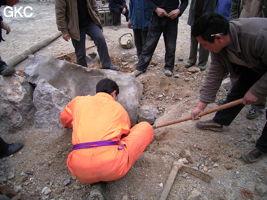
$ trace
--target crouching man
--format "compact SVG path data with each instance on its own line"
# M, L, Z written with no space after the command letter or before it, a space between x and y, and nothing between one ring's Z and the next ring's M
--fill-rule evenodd
M151 142L153 138L153 128L148 122L142 122L131 128L130 120L127 111L116 100L119 91L119 87L113 80L107 79L102 79L96 86L96 95L92 96L79 96L74 98L64 109L60 115L61 121L64 127L73 129L72 138L73 150L68 156L67 162L68 170L82 182L90 184L102 181L110 181L118 179L124 176L135 162L140 155Z
M203 86L200 91L200 101L192 112L192 118L197 119L200 112L206 108L207 104L214 101L218 90L224 77L229 73L233 81L231 90L227 96L225 103L243 98L243 104L255 104L267 96L267 18L242 18L228 22L225 18L217 14L208 14L200 17L198 21L194 24L192 34L204 48L211 51L211 64ZM212 120L197 122L197 128L215 131L222 131L224 126L229 126L244 106L245 105L240 105L217 112ZM243 156L244 161L251 163L254 162L263 155L267 153L267 126L266 123L262 133L256 144L256 148Z

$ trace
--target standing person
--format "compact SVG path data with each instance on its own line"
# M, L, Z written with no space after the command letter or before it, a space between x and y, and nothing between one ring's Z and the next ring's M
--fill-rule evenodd
M118 26L121 25L121 14L123 14L125 16L126 20L127 23L128 21L128 17L129 13L125 0L109 0L109 8L113 16L113 24L114 26Z
M102 28L98 14L97 6L95 0L56 0L55 4L56 16L56 21L58 29L62 34L63 39L67 41L71 39L74 47L77 60L77 64L87 67L86 57L85 40L86 34L90 36L96 45L97 49L103 69L109 69L118 70L119 67L112 65L107 46L104 36L102 32Z
M140 57L148 32L148 28L150 24L152 15L152 5L150 1L148 0L130 0L129 5L129 16L128 27L133 29L135 45L137 50L137 54L138 58Z
M231 10L231 18L233 19L241 17L241 18L258 17L267 17L267 0L233 0ZM262 101L255 105L251 105L251 106L247 113L246 118L251 120L255 119L261 115L264 111L263 111L266 105L266 99L262 100Z
M215 12L223 16L228 20L230 19L231 11L231 6L232 0L217 0Z
M10 76L11 75L15 72L15 69L13 67L9 66L3 61L1 57L0 58L0 75L6 76ZM0 16L0 42L4 41L3 37L2 36L2 29L6 31L6 34L9 34L11 30L8 24L4 23L3 20L2 16ZM16 5L14 4L18 3L18 0L0 0L0 7L4 5L11 6Z
M203 15L193 27L193 36L207 49L211 51L211 64L204 83L200 91L200 100L197 105L192 111L192 119L197 119L200 112L204 110L209 103L214 102L217 93L224 77L229 73L231 78L236 79L225 101L227 103L242 98L244 104L254 104L267 96L267 18L241 18L230 22L223 17L217 14ZM244 106L242 104L217 112L212 120L204 121L200 121L196 124L197 128L206 130L219 131L223 131L223 126L229 126ZM261 135L256 144L256 148L243 156L244 161L251 163L254 162L267 152L267 123L266 123Z
M206 0L192 0L190 6L188 21L188 25L192 27L194 23L200 16L206 13L214 11L216 3L216 0L210 0L212 1ZM191 34L190 53L189 58L186 65L185 64L185 68L189 68L195 64L197 60L198 44L197 40L192 35L192 28L191 29ZM205 49L202 45L199 45L199 59L198 66L202 72L203 71L205 70L209 55L209 51Z
M260 17L267 17L267 0L232 0L231 13L231 19L239 18Z
M137 76L145 72L151 60L161 35L163 33L164 40L165 44L165 59L164 74L169 77L173 75L173 71L175 59L176 44L178 25L179 17L182 15L188 4L188 0L151 0L153 7L153 12L151 24L149 28L146 41L141 54L139 61L133 74Z
M6 157L11 155L17 152L21 149L22 149L23 145L22 143L12 143L10 144L6 143L0 136L0 158Z
M119 93L119 87L113 80L107 79L103 79L96 84L96 95L92 96L80 96L73 99L64 109L59 116L64 127L73 129L72 136L73 151L68 155L67 164L69 171L82 182L91 184L102 181L110 181L118 179L124 176L144 150L151 142L153 138L153 128L148 122L142 122L131 128L129 116L124 108L116 100Z

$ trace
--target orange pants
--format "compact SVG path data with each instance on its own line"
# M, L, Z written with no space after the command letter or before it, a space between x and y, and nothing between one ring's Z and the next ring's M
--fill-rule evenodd
M110 146L98 147L87 149L73 150L69 155L67 161L67 166L70 171L76 178L82 182L89 184L102 181L110 181L118 179L124 176L149 144L150 144L153 138L153 128L149 123L145 122L141 122L133 127L130 131L129 135L121 139L121 143L126 145L122 150L118 150L118 145Z

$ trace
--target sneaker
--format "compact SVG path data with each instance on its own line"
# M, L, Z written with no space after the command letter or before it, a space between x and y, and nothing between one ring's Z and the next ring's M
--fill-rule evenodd
M201 71L205 71L206 70L206 66L204 65L200 65L198 66Z
M255 119L260 116L263 112L261 109L254 105L252 105L248 112L246 116L246 118L250 120Z
M8 147L8 148L4 155L0 156L0 158L6 157L11 155L19 151L24 145L21 143L11 143L13 144L9 144Z
M136 70L131 73L136 77L140 75L146 71L144 71Z
M189 63L185 64L184 68L185 66L185 68L189 68L193 66L195 64L193 63L187 62Z
M164 73L167 77L171 77L173 74L174 73L170 70L166 69L165 68Z
M248 153L243 155L242 156L242 160L243 158L244 162L249 163L253 163L257 161L262 155L263 155L265 154L256 148L252 150Z
M1 72L0 74L4 76L11 76L15 71L15 69L14 68L10 66L5 65L1 67L5 67L4 68Z
M215 122L212 120L209 120L205 121L200 121L196 123L196 127L199 129L205 130L209 130L217 132L222 132L223 130L223 125L220 124Z

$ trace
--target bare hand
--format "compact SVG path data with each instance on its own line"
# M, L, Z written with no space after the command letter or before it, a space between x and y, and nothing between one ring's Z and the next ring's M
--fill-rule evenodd
M125 9L127 8L123 8L122 13L123 14L125 14L127 10Z
M253 104L257 103L258 99L258 97L257 97L249 91L248 91L243 98L243 104Z
M8 35L11 30L9 26L7 26L9 25L3 22L2 23L2 28L6 31L6 35L7 33Z
M68 34L63 34L62 37L65 41L69 41L70 37L70 35Z
M202 102L199 102L195 108L191 111L191 117L194 121L195 120L200 118L199 114L203 111L204 111L205 107L206 109L207 104Z
M130 18L128 21L128 28L132 28L132 24Z
M176 17L180 14L180 10L178 9L174 9L176 10L172 10L169 14L168 12L168 17L172 19L178 18Z
M164 9L160 8L156 8L155 12L156 12L159 17L162 17L167 16L168 18L168 15L166 11Z

